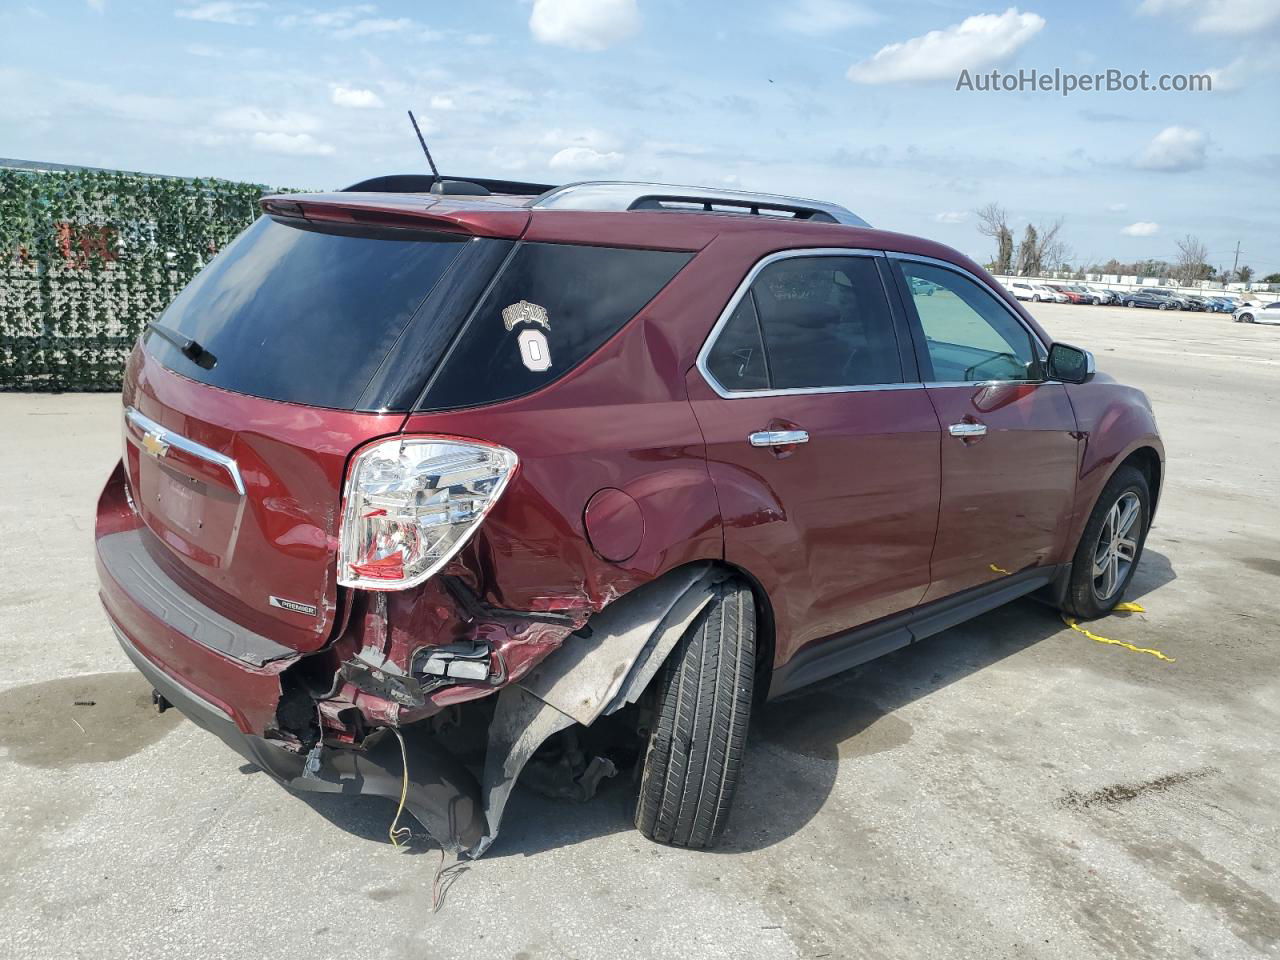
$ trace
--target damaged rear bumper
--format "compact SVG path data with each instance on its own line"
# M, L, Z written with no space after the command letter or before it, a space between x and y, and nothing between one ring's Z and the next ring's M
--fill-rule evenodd
M113 621L112 627L126 655L162 696L198 726L215 735L251 763L288 788L300 791L349 795L370 795L398 798L407 781L405 808L443 845L454 851L474 849L488 832L477 781L457 759L425 737L405 734L405 750L411 777L405 778L399 741L385 732L361 749L324 749L319 754L319 768L307 769L307 757L259 736L243 733L230 714L181 683L147 657Z

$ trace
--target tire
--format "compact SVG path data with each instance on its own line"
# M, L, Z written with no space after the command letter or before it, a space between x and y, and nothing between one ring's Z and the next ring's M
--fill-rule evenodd
M1158 305L1158 309L1163 311L1169 309L1169 305L1163 302Z
M1151 517L1151 494L1145 475L1133 466L1121 466L1105 486L1085 527L1073 558L1069 581L1063 604L1063 611L1081 620L1091 620L1106 615L1119 603L1140 562ZM1122 541L1129 541L1132 546L1119 552L1128 554L1128 559L1118 556L1110 578L1106 573L1095 576L1100 567L1108 567L1112 554L1107 550L1107 562L1095 566L1096 559L1111 538L1110 518L1114 509L1118 508L1117 519L1124 525L1129 505L1136 505L1136 514L1124 529L1126 534Z
M1042 298L1038 295L1034 295L1031 300L1036 303L1040 303Z
M1134 308L1134 301L1129 300L1124 303L1125 307L1130 308Z
M744 583L732 579L718 586L715 596L682 637L656 679L657 694L650 737L643 761L634 821L638 831L655 842L698 850L714 845L724 829L741 770L753 696L756 622L752 592Z
M1253 315L1248 313L1240 314L1239 322L1248 323L1253 323L1254 319Z

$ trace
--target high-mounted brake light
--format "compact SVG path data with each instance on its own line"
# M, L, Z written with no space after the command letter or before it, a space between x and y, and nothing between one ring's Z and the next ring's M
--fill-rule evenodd
M447 438L409 436L379 442L359 452L351 463L346 484L338 559L338 582L344 586L386 590L404 589L422 583L441 569L465 544L503 492L519 461L515 453L501 446Z

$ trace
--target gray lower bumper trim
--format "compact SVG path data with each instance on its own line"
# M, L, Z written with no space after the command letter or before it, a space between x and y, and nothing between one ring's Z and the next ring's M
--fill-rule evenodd
M128 595L148 612L184 635L212 650L258 667L274 660L296 656L297 651L247 629L204 605L171 579L147 551L142 539L143 531L136 529L107 535L97 541L97 548L103 564Z

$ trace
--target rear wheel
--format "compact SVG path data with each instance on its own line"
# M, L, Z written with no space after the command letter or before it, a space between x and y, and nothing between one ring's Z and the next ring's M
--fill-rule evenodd
M636 829L655 842L696 849L712 846L724 829L742 765L753 692L755 657L755 612L751 590L740 581L730 580L718 586L715 596L683 636L656 679L657 697L648 746L644 757L635 816Z
M1150 491L1145 475L1133 466L1121 466L1107 483L1086 525L1073 559L1067 593L1063 604L1065 612L1081 619L1093 619L1106 615L1119 603L1139 563L1150 519Z
M1253 323L1254 319L1253 315L1249 313L1244 313L1239 316L1239 321L1246 323Z

